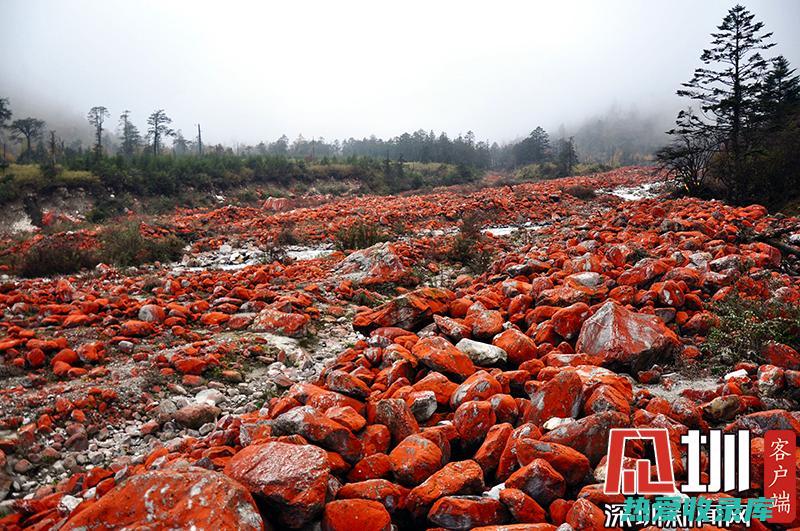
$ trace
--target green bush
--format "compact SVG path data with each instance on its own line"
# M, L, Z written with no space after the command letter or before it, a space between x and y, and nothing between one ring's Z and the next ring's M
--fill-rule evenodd
M138 223L128 223L120 226L110 227L104 230L100 235L101 245L101 256L104 261L120 266L135 266L156 261L163 262L175 261L181 257L185 244L183 240L172 235L158 238L149 238L142 235Z
M767 341L775 341L787 344L795 348L800 348L800 307L770 300L761 300L745 299L737 295L732 295L714 305L713 310L719 318L719 324L710 330L703 348L710 366L720 371L728 370L740 361L764 362L761 353Z
M62 234L45 238L32 246L20 257L17 269L18 275L25 277L42 277L60 274L69 274L77 272L83 269L94 267L99 261L95 252L82 247L78 241L66 238Z
M340 229L335 234L334 239L335 247L339 250L350 250L367 248L373 245L390 239L390 235L386 232L380 229L376 224L359 221L354 224Z
M451 246L447 254L447 258L451 261L460 263L475 273L480 274L487 271L493 259L493 255L484 248L485 237L481 230L483 225L483 218L478 214L469 214L462 219L462 224L459 232L454 238Z

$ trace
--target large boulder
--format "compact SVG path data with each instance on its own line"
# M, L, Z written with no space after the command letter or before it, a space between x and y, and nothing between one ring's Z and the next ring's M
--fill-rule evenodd
M405 264L403 259L398 252L397 245L383 241L365 249L358 250L352 253L335 267L333 273L342 280L349 280L361 286L366 286L393 283L404 283L413 273L412 268Z
M248 446L233 456L225 468L225 474L239 481L253 493L264 500L280 522L290 528L299 528L312 521L322 509L325 503L330 475L328 456L324 450L316 446L291 444L280 442L270 442L263 444Z
M385 327L397 327L408 330L415 330L431 321L434 314L446 314L450 301L454 300L454 294L450 290L434 288L421 288L395 298L373 309L357 314L353 321L353 329L366 334L375 329Z
M633 312L612 301L608 301L592 316L582 324L575 351L601 357L604 365L616 370L629 370L634 374L640 371L649 369L655 364L663 364L669 361L682 344L675 334L657 316Z
M242 485L222 474L195 467L183 469L169 469L145 472L131 477L107 493L96 502L74 514L61 529L72 531L84 531L116 529L227 529L259 531L263 529L263 522L252 496Z

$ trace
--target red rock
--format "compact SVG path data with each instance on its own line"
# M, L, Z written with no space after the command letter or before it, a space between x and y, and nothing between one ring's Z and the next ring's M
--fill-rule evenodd
M490 340L496 335L502 331L504 320L501 313L496 310L488 310L484 309L467 316L473 324L471 331L474 338L481 340Z
M432 288L422 288L400 296L374 309L357 314L353 321L354 329L363 333L367 333L377 328L384 327L397 327L407 330L413 330L431 320L434 314L445 314L450 301L454 298L453 293L447 290Z
M366 424L366 419L355 411L355 409L349 406L340 407L336 406L330 408L325 411L325 416L344 426L353 432L360 431Z
M598 507L586 499L578 499L574 504L567 514L565 522L577 531L586 531L604 529L605 517L604 512Z
M38 368L44 366L46 359L44 352L40 349L37 348L29 351L26 355L26 359L29 365L33 368Z
M782 368L796 370L800 369L800 355L796 350L789 346L784 344L773 342L769 342L764 348L762 354L767 363Z
M506 423L493 425L487 433L482 444L475 454L473 458L480 466L486 475L492 473L497 469L502 453L513 430L513 425Z
M484 370L479 370L468 377L462 384L457 387L450 400L450 406L454 409L458 408L462 403L475 400L485 400L496 394L502 393L503 390L500 384L494 377Z
M585 480L589 474L591 469L588 458L573 448L555 443L538 441L530 439L521 439L516 446L516 455L520 465L524 466L536 459L544 459L558 472L562 475L568 485L574 485L579 484Z
M514 488L505 488L500 490L499 497L500 501L506 506L514 521L522 523L539 523L546 522L546 512L536 501L521 490Z
M512 474L505 482L506 488L516 488L523 491L541 505L546 507L555 499L563 496L566 489L566 483L563 477L546 461L542 459L535 459Z
M370 393L370 389L362 380L344 371L339 370L335 370L328 373L326 377L326 385L328 389L359 399L365 399Z
M201 323L207 326L218 326L226 322L230 319L230 315L220 312L209 312L202 315L200 319Z
M412 386L415 391L432 391L434 394L438 403L442 405L448 404L458 385L450 381L447 377L440 373L436 372L431 372Z
M684 334L706 335L711 329L719 324L719 318L712 313L703 311L695 314L685 323L681 327Z
M617 411L626 414L630 414L631 408L629 400L617 388L610 385L599 385L591 394L584 404L584 410L587 414L591 414L606 411Z
M472 496L448 496L439 499L431 508L428 514L428 520L437 525L453 530L472 529L481 526L504 523L509 517L508 513L503 504L497 500L488 497Z
M517 329L509 328L494 337L492 344L501 348L506 351L509 363L514 366L519 366L520 364L537 357L537 348L535 342L530 338Z
M585 321L581 330L576 347L577 352L584 352L592 356L603 356L603 365L615 368L626 368L636 372L649 369L655 364L662 364L670 360L681 345L676 335L655 316L632 312L613 302L607 302L591 317Z
M166 313L162 307L154 304L147 304L140 307L138 314L138 320L147 322L158 323L163 322L166 318Z
M225 467L225 474L238 481L253 493L264 499L281 523L291 528L298 528L312 521L322 509L325 502L328 484L329 473L327 454L320 448L310 445L298 445L279 442L269 442L264 444L248 446L233 456Z
M269 308L265 308L255 319L251 328L253 331L270 333L292 337L299 337L307 334L307 326L310 321L310 317L306 314L294 313L287 313Z
M173 416L174 420L183 426L195 429L199 428L204 424L214 422L222 410L208 403L191 403L178 410Z
M90 505L81 505L61 529L70 531L133 528L141 529L152 528L155 521L160 528L185 529L195 526L199 529L231 529L260 531L263 527L262 519L252 497L241 485L222 474L194 467L183 469L171 469L144 472L133 476L101 497L98 501Z
M553 417L564 418L576 418L581 410L582 393L583 385L581 379L574 370L566 370L559 373L553 378L542 385L538 390L531 394L531 407L526 416L526 420L538 425L542 424Z
M558 427L544 435L541 440L545 442L554 442L577 450L588 458L592 466L596 465L602 456L606 454L610 428L628 427L630 423L629 416L616 412L603 412L588 416Z
M436 500L444 496L459 494L480 494L483 489L483 472L475 461L468 460L450 463L432 475L420 485L410 491L406 500L406 507L413 514L418 517L424 516Z
M136 320L130 320L122 323L119 333L120 335L128 337L139 337L151 335L154 331L153 325L148 322Z
M362 481L387 477L391 471L391 463L388 455L381 453L374 453L357 462L352 468L348 474L348 480L357 482Z
M382 399L376 405L375 421L388 427L393 439L396 444L411 435L419 432L419 427L417 422L406 403L400 399Z
M438 337L421 338L412 349L413 355L424 365L430 369L455 378L459 381L462 381L475 372L475 367L470 359L444 338Z
M399 443L391 452L389 456L393 474L401 484L412 486L420 484L443 466L443 457L441 449L433 442L420 435L411 435Z
M483 439L491 428L496 422L496 417L493 409L491 405L488 401L473 401L463 403L456 411L453 418L453 423L456 428L461 439L469 443L477 442Z
M337 491L336 495L338 499L362 499L375 501L379 502L391 513L405 506L405 500L408 494L408 490L385 479L372 479L359 482L345 484Z
M316 409L310 406L302 406L290 410L282 414L273 420L273 433L277 435L286 435L297 434L312 442L316 443L325 448L338 453L346 460L351 463L355 463L361 458L362 444L346 427L324 416Z
M390 515L382 504L376 501L357 499L348 499L330 502L325 507L322 522L322 531L348 531L352 530L367 531L390 531L392 527Z
M568 340L576 337L583 323L590 314L590 309L588 305L582 302L580 302L570 306L560 309L552 315L551 322L556 333Z
M771 430L792 430L800 437L800 421L787 411L785 410L774 409L772 410L754 413L741 417L734 422L726 426L724 430L729 433L741 430L750 430L751 437L763 437L766 431Z

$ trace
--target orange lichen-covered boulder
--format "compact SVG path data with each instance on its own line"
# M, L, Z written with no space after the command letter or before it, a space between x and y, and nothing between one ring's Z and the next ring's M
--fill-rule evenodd
M418 516L424 516L435 501L442 497L457 494L480 494L483 489L483 471L475 461L469 460L450 463L435 473L424 482L410 491L407 497L406 504L408 510Z
M576 350L593 356L602 356L604 366L619 369L628 369L636 372L649 369L655 364L662 364L671 360L681 344L676 335L656 316L633 312L612 301L608 301L593 315L584 322L577 341Z
M322 531L388 531L392 529L391 518L385 507L380 502L361 499L340 500L329 503L325 506L322 524Z
M306 314L300 313L289 313L270 308L266 308L258 314L250 328L254 331L258 331L271 333L293 337L299 337L305 334L307 330L307 326L310 321L310 317Z
M408 330L413 330L433 319L434 314L445 314L449 304L454 299L454 295L450 290L434 288L420 288L409 293L402 295L371 310L357 314L353 321L353 329L363 333L367 333L377 328L386 327L397 327Z
M155 524L159 529L195 529L246 530L259 531L263 529L263 522L252 496L242 485L222 474L195 467L183 469L170 469L146 472L133 476L107 493L95 503L89 505L72 516L61 529L68 531L96 531L118 529L153 529Z
M413 355L424 365L430 369L455 378L461 382L475 372L475 367L470 358L445 339L441 337L427 337L418 341L412 349Z
M299 528L313 520L324 507L330 473L327 453L319 447L278 442L269 442L264 444L248 446L233 456L225 468L225 474L240 482L256 496L264 500L268 507L267 518L272 518L291 528Z

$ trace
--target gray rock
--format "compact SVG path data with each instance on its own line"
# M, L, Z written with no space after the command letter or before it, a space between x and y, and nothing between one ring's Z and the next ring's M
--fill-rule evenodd
M476 364L482 366L489 366L504 363L507 359L507 355L506 351L499 347L465 338L459 341L455 346L459 350L465 354Z

